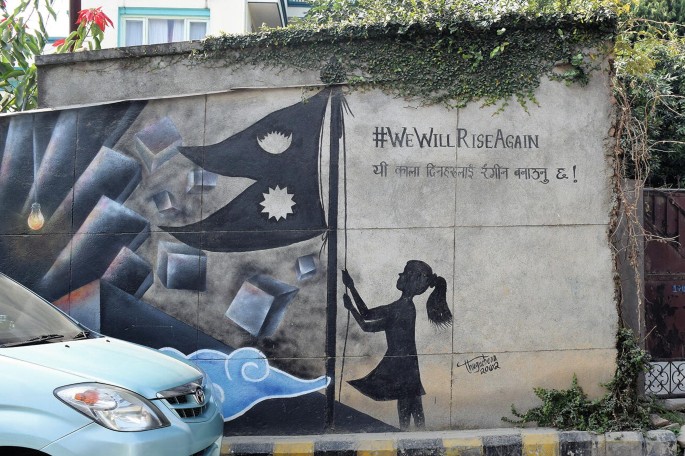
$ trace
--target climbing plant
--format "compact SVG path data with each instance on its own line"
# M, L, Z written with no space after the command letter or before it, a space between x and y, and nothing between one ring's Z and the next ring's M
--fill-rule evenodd
M680 0L642 0L636 4L636 16L660 22L668 22L685 24L685 3Z
M305 25L244 36L224 35L206 39L196 57L206 59L220 59L228 65L255 65L313 70L324 69L327 83L345 82L352 87L379 88L396 95L419 100L428 104L440 103L450 106L462 106L476 99L488 104L515 99L524 104L534 100L534 92L543 76L566 81L584 83L588 75L599 64L597 57L614 36L616 16L606 9L592 14L572 14L539 16L511 13L486 18L445 16L426 14L415 20L354 24L350 23L322 26ZM325 66L332 56L336 62L335 72Z
M618 95L630 110L634 127L632 133L644 136L641 145L628 137L622 142L626 153L626 176L639 179L641 175L649 186L683 188L685 183L685 39L681 34L685 29L685 25L635 21L633 29L624 34L623 40L617 43L616 79L615 86ZM644 163L635 162L636 158ZM643 151L638 153L640 147Z

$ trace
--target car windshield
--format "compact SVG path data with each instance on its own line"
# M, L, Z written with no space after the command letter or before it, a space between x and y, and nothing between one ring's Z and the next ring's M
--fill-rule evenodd
M62 341L87 336L83 328L77 325L49 303L21 285L0 273L0 348L5 347Z

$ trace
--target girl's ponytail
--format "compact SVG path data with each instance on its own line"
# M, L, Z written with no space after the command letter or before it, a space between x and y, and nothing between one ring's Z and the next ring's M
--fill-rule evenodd
M427 315L432 324L440 328L445 328L451 325L453 318L450 310L447 304L446 298L447 286L445 279L434 274L431 285L434 289L429 296L427 303Z

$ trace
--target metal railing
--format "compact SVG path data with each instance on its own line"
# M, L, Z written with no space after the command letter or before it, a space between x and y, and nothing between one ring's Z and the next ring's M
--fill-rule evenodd
M685 397L685 360L679 360L677 361L658 361L649 363L651 367L645 376L645 394L654 395L660 397Z

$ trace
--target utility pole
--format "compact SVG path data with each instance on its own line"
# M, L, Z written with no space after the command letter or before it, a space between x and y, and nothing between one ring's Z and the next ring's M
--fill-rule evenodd
M69 17L70 25L69 32L71 33L77 29L77 24L76 24L78 17L78 13L81 9L81 0L69 0Z

